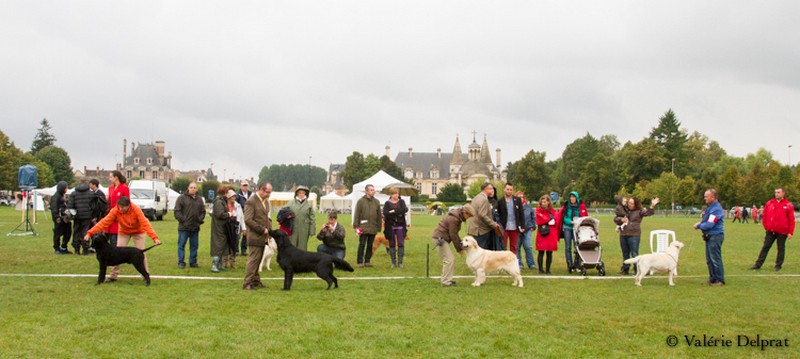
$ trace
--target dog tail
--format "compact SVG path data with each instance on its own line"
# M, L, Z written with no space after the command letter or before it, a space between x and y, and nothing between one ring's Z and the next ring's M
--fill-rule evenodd
M639 262L639 260L640 256L636 256L638 257L631 258L624 261L625 264L634 264Z
M333 257L333 261L334 265L337 269L348 271L350 272L354 272L354 268L347 262L343 260L336 257Z

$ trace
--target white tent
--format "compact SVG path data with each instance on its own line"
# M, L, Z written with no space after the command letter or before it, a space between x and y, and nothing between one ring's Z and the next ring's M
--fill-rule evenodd
M339 212L345 212L350 210L352 202L348 196L340 196L335 193L331 193L320 198L319 211L326 212L330 210L335 210Z
M48 188L34 189L32 192L34 204L34 210L43 211L48 210L49 203L44 203L43 196L51 197L55 194L57 189L57 185ZM99 188L107 197L108 195L107 188L100 185ZM75 189L67 189L67 194L71 194ZM17 210L24 210L24 206L18 206Z
M375 196L383 207L384 202L389 199L388 195L380 193L384 186L395 183L403 182L391 176L382 170L379 170L378 172L369 178L361 182L354 184L350 195L352 206L351 206L353 213L355 213L357 201L363 197L365 193L365 185L372 184L375 188L376 191ZM410 196L400 196L405 202L407 206L410 206ZM411 224L410 211L406 215L406 222L409 226ZM351 218L351 224L353 219Z
M178 198L181 194L177 192L172 189L173 188L168 188L168 198L167 205L168 203L168 208L170 211L174 211L174 208Z

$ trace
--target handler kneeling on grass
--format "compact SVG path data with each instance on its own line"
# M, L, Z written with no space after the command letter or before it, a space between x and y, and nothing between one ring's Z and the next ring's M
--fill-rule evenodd
M111 224L117 221L119 222L119 232L117 240L117 247L128 247L129 240L133 238L135 247L144 250L145 246L145 233L151 238L156 245L160 245L161 243L151 225L140 208L131 202L129 197L123 196L118 199L117 204L104 218L88 231L83 240L88 242L93 235L101 232L108 228ZM111 282L115 281L119 273L119 265L113 267L110 275L106 282ZM145 255L144 265L147 272L150 273L146 257Z
M456 284L453 280L454 257L449 245L452 242L458 252L463 255L463 250L459 233L462 223L475 215L474 208L469 204L465 204L462 208L449 211L438 224L433 233L433 242L442 260L442 274L440 280L441 285L446 286L455 286Z

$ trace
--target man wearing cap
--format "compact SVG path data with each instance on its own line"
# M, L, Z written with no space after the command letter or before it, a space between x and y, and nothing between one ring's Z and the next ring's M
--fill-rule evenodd
M206 214L204 201L202 197L197 194L198 190L198 184L193 182L189 184L187 191L179 196L176 201L173 213L178 223L178 246L177 250L178 258L178 268L182 269L186 267L185 258L185 247L188 240L190 249L189 262L190 267L197 268L198 264L199 231Z
M246 181L241 182L239 190L237 192L237 196L236 200L239 205L244 209L245 204L250 198L253 194L253 192L249 190L249 183ZM242 230L241 237L240 251L239 256L247 256L247 237L246 239L247 232L246 228Z
M295 197L289 202L288 206L295 216L291 233L290 240L294 246L302 250L307 251L308 238L316 233L315 212L308 199L309 195L309 189L304 186L299 186L295 191Z

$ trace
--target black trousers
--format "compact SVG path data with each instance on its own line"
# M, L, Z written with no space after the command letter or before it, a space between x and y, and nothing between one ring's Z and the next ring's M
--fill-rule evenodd
M357 255L357 264L370 263L372 255L372 250L375 234L362 234L359 238L359 243Z
M773 243L777 241L777 248L776 267L782 267L784 261L785 251L785 244L787 237L787 235L767 231L765 237L763 245L761 251L755 264L757 267L761 267L765 261L768 254L773 244Z
M72 232L72 228L71 223L67 222L68 223L55 223L53 229L53 248L56 250L62 249L66 249L71 237ZM63 242L61 241L63 237Z
M89 246L90 242L84 242L83 238L92 226L91 219L75 219L73 222L73 230L72 234L73 240L73 246L76 252L82 247L84 251L88 251Z

